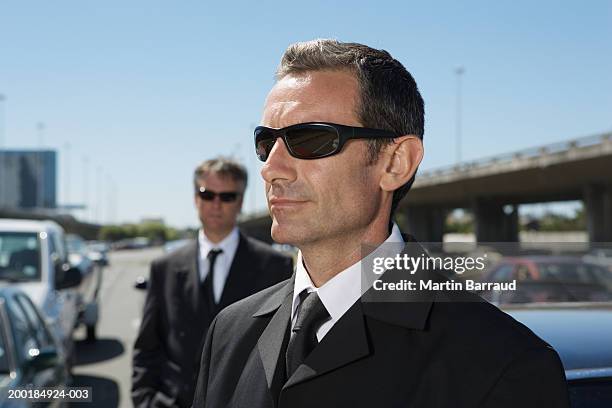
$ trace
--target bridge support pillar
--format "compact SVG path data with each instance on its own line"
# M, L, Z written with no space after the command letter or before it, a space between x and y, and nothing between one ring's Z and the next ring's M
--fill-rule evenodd
M590 242L612 242L612 185L592 184L584 187L584 201L587 229Z
M475 233L477 242L519 242L518 205L505 205L497 201L483 198L479 198L474 201L473 207L473 211L475 219Z
M447 212L443 209L425 206L409 206L405 211L408 228L408 233L415 237L418 241L425 242L442 242L443 238L446 213Z

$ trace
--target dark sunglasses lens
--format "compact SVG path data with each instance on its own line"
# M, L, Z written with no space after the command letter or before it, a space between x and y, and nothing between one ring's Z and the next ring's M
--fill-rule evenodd
M224 202L232 202L236 200L238 194L234 192L221 192L223 193L219 193L220 200Z
M340 140L338 133L334 128L328 127L307 127L303 128L292 129L287 131L287 138L288 148L295 157L306 159L316 158L326 156L336 152L339 146Z
M200 190L199 195L201 199L207 201L211 201L215 199L216 193L209 191L201 191Z
M256 151L257 155L260 160L265 162L274 145L277 139L271 136L270 138L264 139L259 140L256 144Z

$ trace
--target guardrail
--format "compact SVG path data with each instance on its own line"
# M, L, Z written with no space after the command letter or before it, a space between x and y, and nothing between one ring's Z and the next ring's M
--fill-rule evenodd
M587 148L608 143L612 143L612 132L602 134L594 135L562 142L558 142L547 145L525 149L499 155L487 157L475 160L419 172L417 179L429 178L448 175L463 171L476 169L499 164L506 163L521 159L526 159L540 157L546 155L564 153L574 149Z

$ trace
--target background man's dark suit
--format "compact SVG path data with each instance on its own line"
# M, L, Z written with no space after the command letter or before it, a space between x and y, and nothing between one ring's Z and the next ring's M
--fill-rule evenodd
M134 348L133 361L133 381L132 394L135 405L140 407L159 406L189 406L193 398L193 387L198 370L202 344L209 325L218 311L236 301L288 278L292 272L292 259L280 254L267 245L241 234L239 242L217 310L211 310L201 287L198 265L198 245L196 241L157 260L152 264L147 297L144 308L142 323Z
M332 328L287 382L284 378L284 355L287 342L293 286L293 278L230 306L217 316L209 331L204 348L193 407L297 408L306 407L451 407L455 408L492 407L568 407L568 399L562 365L555 351L527 328L493 306L474 297L471 302L450 303L438 298L418 302L372 303L357 301ZM444 292L436 295L452 300L455 293Z

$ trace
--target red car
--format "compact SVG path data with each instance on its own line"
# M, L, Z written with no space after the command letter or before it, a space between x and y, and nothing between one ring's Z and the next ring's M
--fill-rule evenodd
M480 294L487 299L495 304L517 303L550 302L601 301L612 300L612 273L599 265L586 262L577 257L565 256L540 256L510 257L502 259L486 276L485 281L490 282L510 282L517 280L517 291L491 292Z

